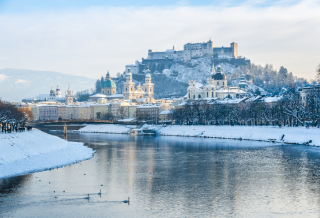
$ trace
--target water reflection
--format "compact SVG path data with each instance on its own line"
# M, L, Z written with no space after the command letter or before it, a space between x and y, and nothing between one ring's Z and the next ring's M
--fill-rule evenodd
M38 211L47 211L50 204L50 216L76 216L148 217L152 216L187 217L193 216L198 217L270 217L285 216L290 217L309 216L319 216L320 178L319 163L320 149L304 146L291 146L257 142L175 137L134 137L126 135L90 134L68 134L68 140L85 142L87 146L94 148L96 152L93 159L55 170L32 174L39 178L42 182L32 177L19 195L15 196L16 200L12 210L3 214L18 216L28 213L33 216L40 216ZM90 202L81 200L89 193L93 195ZM24 194L28 195L33 204L25 204ZM129 206L120 202L129 197L131 201ZM2 205L10 195L0 197ZM95 195L102 188L101 198ZM57 134L62 138L64 134Z

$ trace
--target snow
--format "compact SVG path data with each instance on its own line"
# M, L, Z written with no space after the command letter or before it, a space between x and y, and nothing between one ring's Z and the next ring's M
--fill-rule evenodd
M74 142L70 142L45 133L35 129L35 130L19 133L14 133L6 134L0 133L0 178L4 178L14 176L50 169L67 165L91 158L94 152L93 149L83 146L83 143Z
M192 59L192 60L186 62L176 63L171 66L170 69L171 72L177 72L179 73L176 79L179 81L187 83L191 80L195 80L200 83L205 83L207 78L211 75L212 66L211 65L211 59L207 57L203 57L203 58Z
M188 125L157 126L153 125L145 125L141 128L145 128L155 130L159 135L166 136L200 137L211 138L233 139L237 139L259 141L275 142L289 144L306 144L314 146L320 146L320 129L316 128L292 127L282 127L282 128L270 126L210 126L198 125L194 126ZM128 134L132 128L132 126L111 125L89 125L77 131L80 132L113 133Z
M163 111L159 113L162 115L172 114L172 111Z
M280 127L242 126L180 126L169 126L160 128L157 132L161 135L180 136L192 136L214 138L234 139L238 139L260 141L272 141L281 143L296 144L307 144L315 146L320 146L320 136L319 134L320 130L317 128L312 128L308 129L301 127L286 127L278 128ZM284 136L282 140L283 134Z
M267 91L260 87L253 84L248 84L247 89L248 90L252 90L254 93L257 88L258 88L261 93L261 95L266 95L269 93Z
M86 133L107 133L122 134L126 134L130 133L131 128L125 126L112 124L103 124L99 125L88 125L85 127L78 130L73 131L73 132Z

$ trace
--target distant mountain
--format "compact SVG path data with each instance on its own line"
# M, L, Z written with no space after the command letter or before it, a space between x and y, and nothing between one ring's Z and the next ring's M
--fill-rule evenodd
M45 71L39 71L20 69L2 69L0 72L0 97L2 100L13 101L20 101L24 98L30 98L35 97L39 94L49 94L52 87L56 89L58 82L63 96L65 91L68 87L68 82L75 95L76 91L80 91L93 88L96 80L80 76L75 76L61 73L57 72Z

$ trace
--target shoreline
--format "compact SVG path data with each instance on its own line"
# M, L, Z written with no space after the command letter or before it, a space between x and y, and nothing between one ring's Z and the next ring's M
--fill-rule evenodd
M36 129L29 132L16 133L4 134L0 133L0 179L22 175L37 172L49 170L69 165L92 158L95 151L91 148L84 146L84 143L74 142L70 142Z
M304 145L320 147L320 129L316 128L311 128L307 129L304 127L280 127L282 128L271 126L207 126L201 125L193 126L183 125L161 126L145 125L141 128L148 128L156 131L157 135L166 136L191 137L213 138L220 139L242 140L253 141L259 141L275 143L279 143L297 145ZM121 125L110 124L108 125L88 125L82 129L71 131L75 133L89 133L112 134L130 134L130 130L134 128L133 126L128 127ZM122 131L117 131L120 127Z

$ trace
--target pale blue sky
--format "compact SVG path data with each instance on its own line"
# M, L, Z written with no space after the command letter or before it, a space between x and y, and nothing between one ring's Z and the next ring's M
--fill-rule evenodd
M124 71L126 65L147 57L147 50L163 51L174 46L178 50L182 50L185 43L192 42L204 42L211 38L216 47L227 46L233 41L238 43L239 55L247 57L254 63L263 65L272 63L278 70L282 65L295 75L310 79L314 78L315 69L320 60L320 13L319 0L283 1L236 1L232 0L222 1L192 0L184 1L105 1L57 0L53 1L37 0L0 0L0 68L20 68L34 70L56 71L69 74L85 76L93 78L100 78L109 68L112 75Z
M251 4L257 7L266 7L275 5L288 6L301 1L299 0L261 0L257 1L239 0L223 0L225 1L217 0L138 0L136 1L128 0L65 0L0 0L0 13L24 13L28 12L51 11L56 11L73 10L84 9L90 7L99 7L112 6L116 7L133 6L137 7L156 6L177 6L181 5L190 6L216 6L233 7L245 4Z

